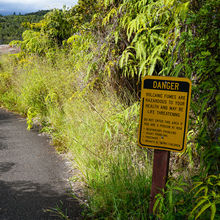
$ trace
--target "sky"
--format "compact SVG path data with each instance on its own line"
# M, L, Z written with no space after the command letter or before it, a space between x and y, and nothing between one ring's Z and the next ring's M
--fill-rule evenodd
M76 4L77 2L77 0L0 0L0 14L6 15L5 14L16 12L17 13L21 12L22 13L35 11L40 10L47 10L55 8L62 8L64 4L65 5L68 7L70 7Z

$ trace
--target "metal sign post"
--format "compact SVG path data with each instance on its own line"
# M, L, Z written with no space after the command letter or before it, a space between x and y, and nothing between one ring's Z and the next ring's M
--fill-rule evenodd
M154 159L152 181L150 212L152 215L155 199L155 195L165 188L168 173L169 163L169 151L182 152L186 150L186 140L188 124L189 111L191 92L191 81L186 78L151 76L143 77L141 93L141 105L139 129L138 144L142 147L146 147L154 149Z
M153 208L155 201L155 196L159 193L161 193L161 190L165 188L166 183L168 175L169 166L169 162L170 152L168 151L159 150L155 149L154 152L153 170L152 181L151 191L150 200L149 213L152 214L153 214Z

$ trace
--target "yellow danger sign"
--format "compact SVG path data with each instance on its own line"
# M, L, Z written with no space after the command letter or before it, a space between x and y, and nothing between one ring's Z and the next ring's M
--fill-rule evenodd
M186 147L186 140L188 124L189 111L191 92L191 81L186 78L167 77L155 76L145 76L142 81L141 98L141 108L140 115L139 132L138 143L141 147L145 147L164 150L170 151L183 152Z

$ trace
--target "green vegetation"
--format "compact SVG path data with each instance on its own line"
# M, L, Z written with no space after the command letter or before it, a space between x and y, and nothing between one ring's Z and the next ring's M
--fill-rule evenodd
M220 1L212 0L189 1L181 0L110 0L80 1L70 10L52 10L38 23L26 23L27 30L23 33L23 41L14 41L10 44L20 46L22 51L18 54L1 57L0 66L0 105L27 116L28 130L36 123L42 124L42 131L50 134L58 150L72 153L75 164L82 174L82 180L85 184L86 208L85 216L97 219L149 219L148 208L151 181L152 159L152 151L148 149L140 149L137 145L137 132L139 112L140 80L146 74L153 75L184 77L191 79L193 87L189 126L187 149L183 154L172 153L170 178L166 190L158 195L154 210L157 219L220 219L219 175L220 141L219 109L220 105L220 77L219 54L220 46L219 41Z
M22 40L22 34L26 29L26 24L24 24L28 22L30 23L34 23L38 22L43 19L44 15L49 12L47 11L49 10L43 10L34 13L30 13L25 15L15 15L1 16L0 14L0 44L7 44L11 42L9 41L16 40Z

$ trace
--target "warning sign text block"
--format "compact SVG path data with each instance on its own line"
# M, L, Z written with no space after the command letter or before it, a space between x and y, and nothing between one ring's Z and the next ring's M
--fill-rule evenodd
M143 80L142 84L141 97L141 112L140 117L139 136L138 141L140 146L164 150L181 152L185 150L186 144L186 137L188 122L189 107L190 103L191 89L191 84L190 80L185 78L167 77L150 76L146 76Z

